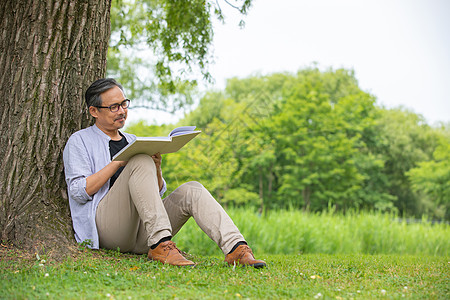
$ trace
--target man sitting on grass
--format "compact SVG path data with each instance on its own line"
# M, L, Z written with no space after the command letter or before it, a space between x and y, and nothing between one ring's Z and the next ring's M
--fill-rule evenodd
M74 133L69 139L63 153L64 165L72 219L76 239L79 243L89 241L91 248L119 249L123 252L148 253L149 259L177 266L195 265L192 261L186 260L171 239L181 228L191 216L205 233L218 245L225 255L225 261L229 264L249 265L258 268L266 266L264 261L256 259L241 233L221 206L199 182L189 182L182 185L162 200L162 196L166 190L166 184L162 176L161 165L161 157L160 153L150 156L142 154L134 156L128 161L112 161L112 157L128 144L135 140L136 136L119 131L125 124L130 100L125 98L122 86L113 79L98 79L86 90L85 99L90 113L95 119L94 125Z

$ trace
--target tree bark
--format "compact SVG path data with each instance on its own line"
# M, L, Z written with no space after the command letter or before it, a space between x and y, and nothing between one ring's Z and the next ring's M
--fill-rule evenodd
M263 184L263 175L261 169L259 172L259 191L260 205L259 212L261 215L264 211L264 201Z
M36 251L48 251L64 248L74 242L63 170L62 151L69 136L74 132L88 125L90 121L84 102L84 91L94 80L104 76L106 68L106 58L110 29L110 0L3 0L0 4L0 97L2 101L0 108L0 158L0 228L2 241L9 241L17 246Z
M268 188L267 197L268 201L271 201L272 197L273 184L274 176L272 169L273 169L273 165L271 165L268 172Z
M310 201L311 191L309 186L306 186L302 191L302 195L304 202L303 210L305 211L309 211L310 207Z

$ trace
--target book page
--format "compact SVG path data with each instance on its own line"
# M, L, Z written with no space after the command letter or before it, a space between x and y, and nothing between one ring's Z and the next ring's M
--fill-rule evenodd
M175 136L184 134L193 132L195 130L196 126L181 126L183 127L178 127L173 130L169 133L169 136Z

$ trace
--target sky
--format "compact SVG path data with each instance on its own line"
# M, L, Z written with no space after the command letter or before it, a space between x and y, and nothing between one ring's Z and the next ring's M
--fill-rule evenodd
M256 74L264 75L276 72L295 72L303 68L316 64L320 69L337 68L353 69L361 89L374 95L377 99L377 104L389 108L403 106L425 117L426 121L431 125L441 121L450 123L450 0L254 0L248 15L243 18L246 25L242 30L238 25L242 17L223 1L218 0L226 15L225 25L214 21L214 41L212 47L215 62L208 68L215 80L214 88L224 89L227 78L236 77L243 78ZM136 116L151 120L147 111ZM172 117L168 116L163 118L172 121L181 115Z

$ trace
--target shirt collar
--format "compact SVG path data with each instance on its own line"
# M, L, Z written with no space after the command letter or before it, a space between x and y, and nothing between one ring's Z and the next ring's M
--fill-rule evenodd
M95 123L92 127L95 133L96 133L103 139L107 140L107 141L111 140L111 138L99 128L98 127Z

